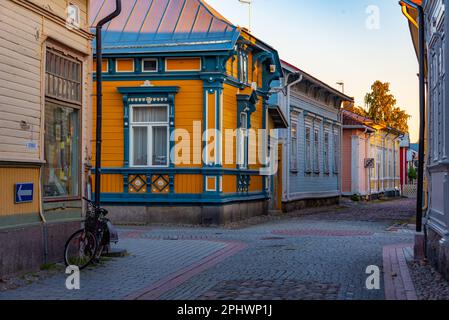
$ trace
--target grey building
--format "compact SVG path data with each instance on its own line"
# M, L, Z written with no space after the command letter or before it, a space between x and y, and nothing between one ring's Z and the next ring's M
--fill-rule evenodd
M449 108L448 104L449 98L449 82L447 78L449 71L449 63L447 57L449 50L449 43L446 38L449 31L448 20L449 11L444 9L449 7L449 0L423 0L422 5L424 14L425 32L426 72L427 88L425 156L427 191L427 213L424 220L427 233L426 249L428 257L432 263L445 277L449 279ZM419 8L413 5L419 1L402 1L403 10L407 10L413 42L419 53L419 43L418 30L420 25L418 16Z

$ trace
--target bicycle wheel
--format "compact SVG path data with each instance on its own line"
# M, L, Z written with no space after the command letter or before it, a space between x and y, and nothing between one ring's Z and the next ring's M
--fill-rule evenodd
M97 250L97 242L95 236L89 231L84 230L86 229L81 229L74 233L68 240L65 246L64 257L65 262L66 266L72 265L76 266L81 270L88 266L95 257Z

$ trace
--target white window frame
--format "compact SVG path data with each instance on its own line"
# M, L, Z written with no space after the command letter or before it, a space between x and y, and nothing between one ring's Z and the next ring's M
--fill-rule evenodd
M170 136L169 113L169 105L165 104L140 104L138 105L130 105L129 108L130 112L129 137L129 151L130 167L139 168L165 168L169 167L170 163ZM152 131L154 127L167 127L167 165L153 165L152 161L153 151L153 141L150 137L150 132L152 135ZM140 107L166 107L167 111L167 122L134 122L133 115L133 109ZM147 127L147 165L134 165L134 127Z
M241 83L248 84L249 82L249 60L248 55L245 51L241 50L240 49L239 56L239 79ZM246 66L246 69L243 67Z
M135 59L131 58L119 58L115 60L115 72L118 73L131 73L135 72ZM120 61L124 61L127 60L131 60L132 62L132 70L119 71L118 68L118 62Z
M290 171L295 172L299 171L298 170L298 125L296 117L294 120L292 117L291 126L291 154Z
M159 62L157 58L143 58L141 62L141 67L142 73L154 73L158 72L159 64ZM154 71L149 71L145 70L144 65L145 61L154 61L156 62L156 66Z
M320 130L319 126L314 125L313 136L313 172L319 175L320 171Z
M247 112L241 112L239 115L240 126L238 129L238 137L237 141L238 145L237 150L237 157L238 161L237 162L240 166L240 168L245 169L249 168L248 167L248 147L249 149L248 142L248 116ZM242 125L241 116L244 115L246 120L244 126Z
M324 146L324 156L323 154L324 160L324 172L325 174L329 174L330 172L330 158L329 160L330 154L330 133L328 129L325 129L324 132L323 142ZM327 143L326 140L326 135L327 137Z
M332 136L333 136L334 157L334 164L333 169L335 174L339 174L340 173L341 153L341 137L337 128L337 130L333 130Z
M312 173L313 169L312 162L312 127L306 123L304 131L305 149L305 172L308 173ZM309 131L309 139L307 139L307 131Z

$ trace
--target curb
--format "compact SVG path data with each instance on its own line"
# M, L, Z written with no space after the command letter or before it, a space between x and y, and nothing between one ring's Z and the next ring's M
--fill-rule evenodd
M385 296L386 300L418 300L415 288L412 280L410 274L404 253L404 248L413 248L414 244L400 244L396 245L383 246L383 268L384 282Z

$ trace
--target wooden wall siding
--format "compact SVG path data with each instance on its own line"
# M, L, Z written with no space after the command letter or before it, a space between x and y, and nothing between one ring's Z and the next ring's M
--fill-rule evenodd
M0 167L0 217L5 216L35 213L39 213L40 200L39 175L39 168L18 168ZM20 204L15 204L15 184L20 183L30 183L34 183L34 191L33 202Z
M237 180L236 176L229 175L225 175L222 179L223 179L223 193L236 193L237 189Z
M107 59L103 59L102 62L102 72L108 72L108 61ZM96 72L96 60L94 60L92 64L92 72Z
M342 147L342 185L342 191L346 193L352 192L352 169L351 171L352 155L351 149L352 143L352 130L343 130Z
M184 194L201 194L203 191L203 177L204 176L200 175L199 175L177 174L179 175L175 175L175 193Z
M217 128L216 124L217 118L216 111L217 91L211 92L206 92L207 98L206 96L207 102L207 130L213 130ZM206 145L207 143L207 161L210 165L210 163L216 163L217 149L216 151L217 144L213 132L209 132L208 135Z
M251 179L249 189L250 192L261 192L263 189L263 178L265 177L259 176L252 176Z
M116 62L116 71L119 72L134 72L134 67L135 69L134 63L134 59L117 59ZM104 63L104 62L105 61L101 62ZM104 68L103 65L102 68Z
M87 0L28 0L40 6L58 16L66 19L66 9L69 4L74 4L78 6L80 10L80 18L81 28L85 29L89 29L87 16L88 10Z
M206 176L206 181L207 191L214 192L218 191L217 188L217 178L214 176Z
M182 71L200 71L201 69L201 59L199 58L166 58L166 62L165 69L167 72Z
M105 81L103 84L103 143L102 166L107 167L122 167L124 160L124 130L123 115L124 109L122 95L117 91L117 87L136 86L141 86L144 81ZM203 111L203 82L199 80L165 80L163 81L151 81L156 86L180 86L180 91L175 97L175 128L187 130L192 138L194 133L193 121L199 121L202 127ZM197 146L190 142L191 157L193 161L194 156L201 158L201 143ZM95 160L95 139L93 138L92 142L93 164ZM191 164L179 164L178 167L192 167ZM95 94L96 90L94 85L94 90L93 103L96 104L96 99ZM92 125L93 134L96 130L95 121ZM93 107L93 119L96 119L96 111ZM201 167L201 163L193 165L193 167Z
M43 53L45 49L45 41L49 38L67 45L80 52L87 54L91 53L89 40L81 37L63 26L59 25L44 17L10 0L5 0L0 3L0 38L2 42L0 49L0 95L1 99L0 108L0 160L11 161L42 161L43 153L41 140L43 133L41 129L42 121L41 112L44 103L41 83L43 79ZM66 7L67 1L55 1L50 1L50 6L57 12L61 12L58 7ZM88 101L87 87L90 90L90 81L88 76L89 64L83 79L86 87L83 98ZM29 150L26 146L28 142L37 143L38 147L36 150ZM87 1L76 1L85 10ZM88 127L87 116L82 121L84 128ZM24 129L20 126L23 120L30 126ZM34 1L35 3L48 5L49 1ZM85 16L83 21L87 21Z
M259 169L261 166L259 157L258 142L258 130L263 128L263 103L260 99L256 105L256 111L251 114L251 129L253 129L255 134L249 141L249 158L253 164L250 164L249 168L254 170L255 169Z
M124 183L123 179L123 175L119 174L102 174L101 177L101 191L107 193L119 193L123 192ZM95 179L92 179L92 190L96 189L95 188Z
M313 194L315 196L319 195L324 192L336 192L340 189L339 184L340 175L334 173L334 156L335 148L332 137L330 141L330 173L325 175L324 170L323 154L324 152L324 125L323 118L338 122L338 110L334 110L299 94L293 90L291 103L295 110L300 111L298 117L298 136L297 140L298 144L298 173L287 172L290 176L290 193L294 197L302 198L302 194L307 195ZM311 121L316 115L319 120L315 125L319 124L320 131L319 142L320 160L319 164L320 174L305 174L306 161L305 152L305 121ZM281 130L281 136L286 138L287 130ZM313 127L312 130L312 151L314 146L313 143ZM335 127L334 130L340 131L339 127ZM303 111L308 112L307 118Z
M238 89L228 84L224 84L223 101L223 112L224 116L223 123L223 130L225 134L223 135L223 139L225 138L226 130L236 130L237 126L237 100L236 96L238 91ZM227 152L225 144L223 144L223 168L236 168L236 140L234 136L234 141L232 149L232 163L225 163L226 157L230 156Z

